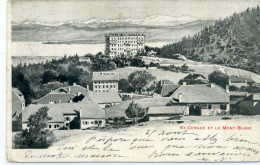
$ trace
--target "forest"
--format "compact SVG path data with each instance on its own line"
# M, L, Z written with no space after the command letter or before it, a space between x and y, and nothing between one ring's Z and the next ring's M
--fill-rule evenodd
M251 71L255 73L260 73L259 61L260 61L260 10L258 6L239 13L234 13L233 15L226 18L217 20L213 25L204 27L200 32L193 36L187 36L183 37L181 41L171 44L166 45L161 48L145 48L147 49L156 51L159 57L169 58L173 58L174 54L181 54L192 60L197 61L210 62L208 63L220 64L236 68L239 68Z

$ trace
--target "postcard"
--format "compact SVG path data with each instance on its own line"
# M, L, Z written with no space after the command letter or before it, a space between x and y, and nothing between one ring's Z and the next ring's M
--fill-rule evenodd
M260 62L260 0L254 0L161 0L36 0L8 0L7 5L7 145L7 160L11 162L251 162L260 161Z

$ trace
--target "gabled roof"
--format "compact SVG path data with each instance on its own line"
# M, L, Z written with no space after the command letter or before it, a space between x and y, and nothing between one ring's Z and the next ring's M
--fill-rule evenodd
M38 105L39 104L49 104L50 101L58 103L69 103L75 96L75 95L67 93L52 93L52 92L44 96L36 101Z
M147 114L149 115L162 114L183 114L186 109L186 106L166 106L162 107L150 107Z
M93 81L119 81L119 74L115 72L93 72Z
M23 94L16 88L12 88L12 93L17 96L17 97L21 103L25 101L24 98Z
M115 105L111 107L105 108L106 116L106 118L119 117L125 117L125 110L128 108L129 104L134 100L127 100L129 101L124 101L121 103L117 105ZM160 107L164 106L169 102L170 98L162 97L160 98L147 98L135 100L133 101L138 104L143 108L147 108L152 106L153 107Z
M120 97L118 92L114 91L111 91L107 92L89 92L89 94L90 100L91 100L99 104L113 103L117 103L122 102L122 101L121 97Z
M208 85L182 85L184 86L180 86L171 96L174 100L178 100L179 103L229 103L229 95L224 89L217 85L216 85L213 87L212 87ZM181 100L179 100L179 95L181 95Z
M181 85L171 84L165 84L162 86L161 95L163 97L168 97Z
M251 83L255 83L255 81L250 77L240 75L236 76L238 75L231 75L229 76L231 83L246 83L244 82Z
M103 109L101 108L95 103L91 101L86 101L83 103L84 102L78 103L74 103L54 104L32 104L27 107L26 108L23 112L22 119L23 117L23 122L27 122L28 119L30 115L35 114L41 107L45 107L45 106L49 108L48 112L48 116L49 116L52 118L50 122L64 122L64 118L63 114L76 114L81 111L81 117L84 118L94 118L92 119L99 118L105 118L105 113Z
M199 77L200 77L205 80L206 80L206 77L203 75L201 74L191 73L182 79L187 80L195 80Z

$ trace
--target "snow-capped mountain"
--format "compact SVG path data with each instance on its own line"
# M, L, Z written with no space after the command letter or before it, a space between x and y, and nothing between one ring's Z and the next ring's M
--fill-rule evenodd
M175 18L173 17L167 16L153 15L155 16L146 17L142 19L121 18L113 19L103 19L91 18L87 20L75 20L64 22L55 22L51 23L45 22L32 21L26 20L22 22L18 23L13 23L13 25L28 25L32 24L34 25L51 26L72 25L78 27L83 27L83 26L95 28L95 27L112 26L132 26L130 25L137 26L174 26L191 22L199 20L190 16L183 16Z

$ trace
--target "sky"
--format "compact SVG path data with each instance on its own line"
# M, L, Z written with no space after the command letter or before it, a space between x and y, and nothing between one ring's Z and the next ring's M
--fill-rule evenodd
M240 12L245 10L249 7L255 7L260 4L260 0L35 0L12 0L11 11L11 16L12 22L18 23L26 20L52 23L53 22L63 22L75 20L86 20L94 17L100 19L136 18L141 18L156 15L176 17L185 16L190 16L199 19L217 19L232 15L235 12Z

